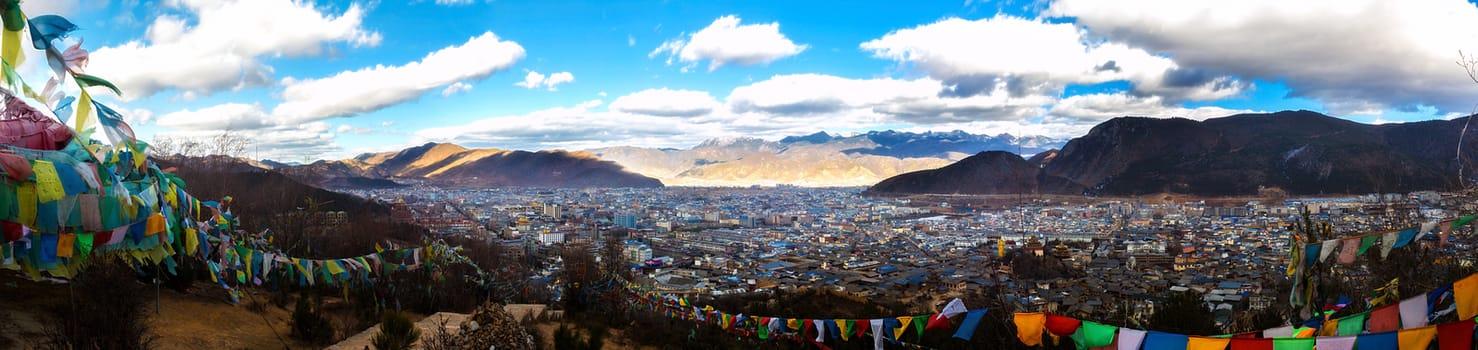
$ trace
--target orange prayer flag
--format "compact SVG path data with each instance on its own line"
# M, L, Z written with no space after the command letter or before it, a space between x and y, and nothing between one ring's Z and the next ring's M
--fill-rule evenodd
M1227 348L1230 342L1231 338L1216 338L1195 336L1191 336L1188 340L1186 350L1223 350Z
M56 257L67 258L73 257L76 238L75 234L64 233L59 235Z
M149 216L146 222L145 233L147 235L153 235L165 232L166 228L165 218L161 213L156 213L150 216Z
M1435 326L1426 326L1428 327L1415 328L1403 330L1398 333L1398 342L1400 350L1426 350L1437 334L1437 330Z
M1478 315L1478 274L1474 274L1453 283L1453 287L1456 303L1457 312L1460 319L1464 320L1471 319Z
M1018 339L1026 346L1037 346L1042 344L1042 334L1045 327L1046 315L1042 313L1039 312L1035 313L1014 313L1014 320L1017 330Z

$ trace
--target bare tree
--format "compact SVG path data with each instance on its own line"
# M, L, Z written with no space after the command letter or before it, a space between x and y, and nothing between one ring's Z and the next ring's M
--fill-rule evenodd
M1458 179L1460 187L1466 187L1467 181L1464 177L1463 172L1465 164L1462 161L1462 145L1474 114L1478 114L1478 104L1476 104L1466 119L1464 126L1459 136L1454 160L1457 164ZM1469 56L1459 49L1459 60L1455 63L1463 68L1465 72L1473 82L1478 83L1478 56Z
M238 134L226 131L212 137L208 141L207 147L211 155L221 155L233 157L241 157L245 156L245 152L250 146L250 140Z

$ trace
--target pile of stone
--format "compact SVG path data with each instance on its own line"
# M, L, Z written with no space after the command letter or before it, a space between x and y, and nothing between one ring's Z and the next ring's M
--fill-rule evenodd
M493 303L485 303L460 324L460 330L453 334L439 335L435 334L423 335L423 347L428 350L459 349L533 350L537 348L533 335L499 304Z

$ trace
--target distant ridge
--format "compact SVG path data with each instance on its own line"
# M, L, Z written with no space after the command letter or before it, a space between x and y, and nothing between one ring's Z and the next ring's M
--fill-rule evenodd
M730 186L789 184L804 186L867 186L897 174L939 167L982 151L1005 151L1033 154L1061 147L1063 140L1037 136L1021 137L1004 134L994 136L970 134L962 131L913 133L890 130L843 136L822 132L770 141L748 137L713 138L688 149L659 149L632 147L608 147L588 151L603 159L611 160L637 173L661 179L665 183L675 185Z
M1367 125L1308 111L1288 111L1266 114L1242 114L1202 121L1132 117L1116 118L1097 125L1084 136L1071 140L1059 151L1041 153L1025 163L1035 165L1036 185L1010 180L1017 170L1015 162L998 159L984 164L994 171L962 171L982 167L981 160L968 159L938 171L909 173L885 180L868 189L871 194L965 193L978 194L1020 193L1029 189L1041 193L1104 195L1131 195L1163 192L1205 195L1251 195L1264 188L1278 188L1292 194L1351 194L1446 189L1457 185L1456 145L1465 118L1398 124ZM1468 134L1464 147L1465 160L1478 151L1477 137ZM1474 164L1464 161L1465 174L1474 174ZM972 186L955 185L975 182Z
M285 167L277 170L302 181L333 188L353 188L399 186L403 184L423 183L441 186L475 188L510 187L659 187L663 185L659 180L628 172L615 163L601 160L586 152L548 151L533 152L492 149L470 149L454 144L428 143L396 152L362 154L352 159L333 161L321 161L306 165Z

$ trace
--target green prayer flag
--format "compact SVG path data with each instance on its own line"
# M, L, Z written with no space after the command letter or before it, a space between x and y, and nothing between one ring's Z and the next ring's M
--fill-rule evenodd
M1306 338L1294 339L1280 338L1274 340L1274 350L1313 350L1316 342L1315 338Z
M1368 312L1348 316L1338 319L1337 336L1343 336L1358 335L1365 329L1365 322Z
M1086 347L1098 347L1107 346L1113 343L1115 336L1118 331L1119 327L1088 321L1083 321L1081 326L1078 332L1083 334Z
M757 331L759 339L763 340L768 339L768 327L767 327L763 324L758 324ZM763 322L758 322L761 323Z
M919 339L923 339L924 329L928 321L928 315L923 315L921 316L914 316L913 323L917 333Z
M86 257L90 255L94 245L94 234L87 233L85 234L78 234L76 237L75 247L80 256Z
M1089 349L1086 338L1085 331L1085 327L1079 327L1069 338L1073 341L1076 349L1079 350L1085 350Z
M1357 255L1364 255L1367 249L1375 245L1377 241L1377 236L1371 235L1373 236L1368 236L1361 239L1361 243Z
M1450 229L1455 229L1462 226L1467 224L1474 220L1478 216L1472 215L1466 215L1468 216L1463 216L1453 222Z

